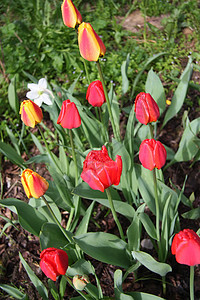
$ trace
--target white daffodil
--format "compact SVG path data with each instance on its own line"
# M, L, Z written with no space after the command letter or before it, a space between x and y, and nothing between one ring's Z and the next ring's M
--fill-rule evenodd
M27 87L31 90L30 91L26 93L26 97L31 100L32 100L39 106L41 106L43 102L48 105L52 105L52 102L49 95L51 95L54 99L53 93L49 90L47 88L47 81L45 78L41 78L38 82L38 84L33 83L29 83Z

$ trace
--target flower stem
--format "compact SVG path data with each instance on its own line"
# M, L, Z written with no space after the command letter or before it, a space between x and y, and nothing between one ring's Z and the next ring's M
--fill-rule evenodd
M66 230L64 230L64 229L61 225L53 211L50 206L48 202L44 196L42 196L43 201L44 199L45 204L49 210L55 222L58 226L64 235L70 243L73 243L73 240L70 235L69 236Z
M117 216L114 206L113 202L109 188L107 188L106 191L110 206L113 217L117 226L122 240L125 241L125 239L121 225L117 217Z
M190 266L190 300L194 300L194 266Z
M70 145L71 143L72 152L72 156L75 166L75 186L77 186L78 182L78 169L76 156L75 152L74 141L73 143L72 129L69 129ZM73 206L70 211L70 213L66 227L67 231L68 230L72 221L75 210L75 209Z
M43 133L40 127L38 125L39 130L45 145L47 151L53 162L55 166L59 171L62 175L63 173L62 171L56 162L52 154L52 153L49 148L48 143L47 143Z
M104 79L103 75L99 61L96 61L99 74L103 87L106 100L108 111L110 118L111 123L113 130L114 136L119 142L120 140L120 134L117 132L112 112L109 98L107 90Z

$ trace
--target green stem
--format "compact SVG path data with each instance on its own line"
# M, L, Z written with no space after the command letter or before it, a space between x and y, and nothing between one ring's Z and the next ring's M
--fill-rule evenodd
M51 158L55 166L59 171L62 175L63 173L62 171L56 162L52 154L52 153L49 148L48 143L47 143L43 133L40 127L38 125L39 130L41 135L47 151Z
M117 216L114 206L113 202L109 188L107 188L106 191L110 206L113 217L117 226L122 240L125 241L125 239L121 225L117 217Z
M163 292L164 298L166 295L166 281L164 280L166 280L165 276L162 276L162 280Z
M68 276L64 275L67 281L70 285L72 287L85 299L87 300L91 299L89 296L76 289L73 284L71 280Z
M69 133L70 141L72 152L72 156L75 166L75 186L77 186L78 182L78 170L77 161L76 157L74 144L73 140L72 129L69 129ZM73 206L70 211L70 213L66 227L67 231L68 230L70 226L74 215L75 209Z
M64 235L70 243L74 243L72 238L68 235L67 231L62 227L56 216L50 206L48 202L43 195L42 198L44 200L45 204L49 210L55 222L58 226Z
M108 111L110 118L111 123L113 130L114 136L119 142L120 140L120 136L116 129L115 123L114 121L112 112L109 98L107 90L104 79L103 75L99 61L96 61L99 74L103 87L106 100Z
M88 83L88 84L92 83L90 81L90 77L88 71L87 65L85 59L82 59L82 60L84 64L85 71Z
M194 300L194 266L190 266L190 300Z

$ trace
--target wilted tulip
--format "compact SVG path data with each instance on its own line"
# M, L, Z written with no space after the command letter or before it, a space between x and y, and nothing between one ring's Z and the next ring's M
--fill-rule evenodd
M193 266L199 264L200 264L200 238L193 230L189 229L184 229L184 230L175 235L173 240L172 243L171 250L173 255L175 255L176 261L181 264L184 264L189 266Z
M25 100L21 103L20 108L21 119L27 127L28 126L29 126L33 128L35 127L35 125L41 122L43 118L43 114L41 108L36 104L33 101L29 100Z
M96 80L89 84L86 95L86 98L91 105L95 107L100 107L106 101L104 92L103 87L103 86L100 80Z
M25 192L28 198L35 197L33 198L38 198L44 195L47 190L49 186L48 182L41 176L37 173L31 170L31 169L27 169L23 171L21 177L21 181Z
M60 275L65 275L66 271L68 267L68 257L67 253L63 250L55 248L51 247L53 248L48 248L43 250L40 255L40 259L41 259L40 263L40 267L46 276L54 281L56 281L56 277Z
M166 161L167 155L166 149L165 148L162 144L162 143L153 139L145 139L141 144L139 150L139 159L145 169L146 168L152 170L155 168L159 169L163 167Z
M95 190L99 190L103 192L107 188L112 185L117 185L119 184L122 171L122 161L121 156L117 155L115 161L112 160L109 156L107 150L105 146L104 147L103 145L102 150L94 150L89 152L83 164L83 170L81 174L81 178L86 182L87 182L90 187Z
M57 124L59 124L64 128L70 129L77 128L81 125L81 119L77 108L74 102L71 102L68 98L68 100L63 101L61 109L57 122Z
M82 22L82 17L80 13L74 5L72 1L70 0L63 0L63 2L61 6L62 15L63 21L65 25L71 28L76 28L74 27Z
M84 290L85 286L90 282L89 279L90 278L86 275L75 275L73 278L73 284L76 289L80 291Z
M150 94L142 92L138 94L135 100L135 107L134 112L135 110L137 120L141 123L146 125L146 124L157 121L160 115L159 108L157 104Z
M78 30L78 42L81 55L83 58L89 61L96 61L98 60L100 56L104 56L106 49L101 39L97 34L89 23L84 22L79 25Z

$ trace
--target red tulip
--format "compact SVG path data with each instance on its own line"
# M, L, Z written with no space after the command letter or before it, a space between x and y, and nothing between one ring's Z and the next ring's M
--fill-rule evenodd
M173 255L175 255L176 260L178 263L187 265L192 266L199 264L200 264L200 238L193 230L189 229L183 229L185 230L181 231L177 234L175 236L172 242L171 250Z
M150 94L142 92L138 94L135 100L135 107L134 112L135 110L137 120L141 123L146 125L146 124L157 121L160 115L159 108L157 104Z
M49 183L41 176L37 173L31 170L31 169L27 169L23 171L21 177L21 181L24 188L26 194L28 198L35 197L33 198L38 198L44 195L47 190L49 186Z
M78 30L78 42L81 56L85 59L89 61L96 61L98 60L100 56L104 56L106 50L105 46L100 38L89 23L84 22L79 25Z
M103 145L102 150L94 150L89 152L84 162L81 177L85 182L87 182L90 187L95 190L99 190L103 192L107 188L112 185L117 185L119 184L122 171L122 161L121 156L117 155L115 161L112 160L109 156L107 150L105 146L104 147Z
M68 257L67 253L63 250L55 248L51 247L53 248L48 248L43 250L40 255L40 259L41 259L40 263L40 267L46 276L54 281L56 281L56 277L60 275L65 275L66 271L68 267Z
M104 92L102 82L98 80L91 82L90 85L88 87L86 95L86 98L91 105L95 107L100 107L106 101Z
M82 17L80 13L74 5L72 1L70 0L63 0L63 2L61 6L62 15L63 21L65 25L71 28L76 28L74 27L82 22Z
M27 127L28 126L29 126L33 128L35 127L35 125L41 122L43 118L43 114L41 108L36 104L33 101L29 100L25 100L21 103L20 108L21 119Z
M162 168L166 161L167 155L167 153L164 147L161 142L157 141L153 139L146 139L141 143L139 151L139 159L145 169L146 168L152 170L155 168L159 169Z
M61 109L57 122L57 124L59 124L64 128L71 129L79 127L81 124L81 119L77 108L74 102L71 102L68 98L68 100L63 101Z

